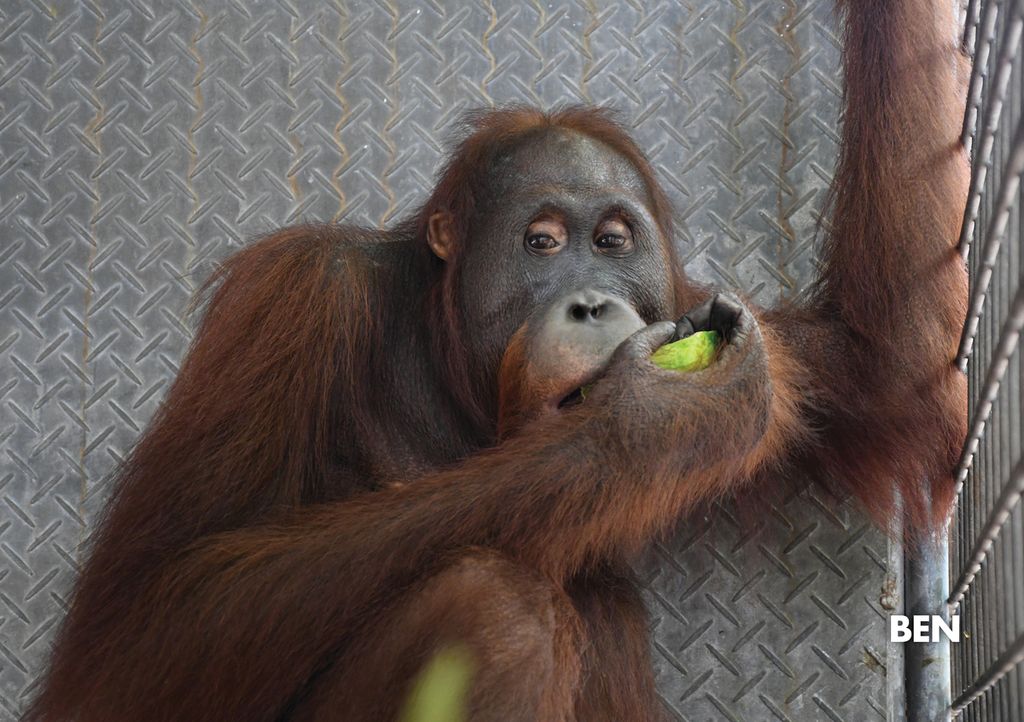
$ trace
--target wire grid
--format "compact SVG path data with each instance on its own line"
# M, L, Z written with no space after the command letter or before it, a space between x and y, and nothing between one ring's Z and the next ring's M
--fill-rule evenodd
M967 261L971 279L971 299L960 349L960 365L967 371L969 386L969 434L957 473L959 497L950 536L950 613L961 614L963 640L951 650L953 713L963 720L1024 720L1024 536L1021 497L1024 486L1024 461L1021 456L1022 392L1024 388L1018 339L1024 320L1024 281L1022 275L1020 176L1024 166L1024 126L1022 108L1024 88L1020 49L1024 17L1024 0L972 0L967 12L965 39L975 58L964 125L964 140L972 153L972 179L961 239L961 251Z

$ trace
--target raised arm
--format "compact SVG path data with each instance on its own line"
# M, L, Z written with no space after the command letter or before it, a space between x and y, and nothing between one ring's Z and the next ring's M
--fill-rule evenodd
M940 524L951 500L951 473L965 433L965 380L953 363L966 308L967 277L955 246L970 172L958 138L964 103L965 63L956 42L953 3L936 0L849 0L840 3L845 20L843 65L845 85L841 152L832 188L830 221L825 227L821 276L811 303L804 308L777 308L762 318L787 344L787 354L805 371L811 424L821 430L813 447L795 450L800 462L816 474L858 496L879 522L887 523L894 507L894 490L901 490L908 531L918 533Z

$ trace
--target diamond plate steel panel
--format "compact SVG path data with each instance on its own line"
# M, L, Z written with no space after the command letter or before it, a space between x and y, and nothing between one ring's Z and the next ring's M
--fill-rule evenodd
M110 489L106 478L158 405L191 334L187 300L216 262L256 233L309 218L387 224L418 204L431 185L451 122L465 109L504 102L612 104L650 155L675 205L682 253L694 278L748 291L759 303L801 295L814 271L813 234L833 165L840 94L832 4L791 0L592 3L395 2L155 3L6 3L0 10L0 520L0 714L14 718L31 692L78 567L85 540ZM644 558L660 688L666 706L686 720L849 720L886 719L885 615L878 601L886 584L887 542L854 513L814 498L787 500L771 509L758 535L724 511L712 526L690 523Z

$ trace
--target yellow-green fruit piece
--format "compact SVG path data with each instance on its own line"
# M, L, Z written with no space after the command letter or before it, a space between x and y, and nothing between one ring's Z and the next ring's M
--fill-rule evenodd
M704 369L712 364L719 341L719 334L714 331L699 331L683 339L665 345L656 350L651 357L652 362L663 369L690 372Z
M468 650L461 646L444 647L431 658L417 676L400 717L401 722L463 722L468 718L467 705L474 665Z

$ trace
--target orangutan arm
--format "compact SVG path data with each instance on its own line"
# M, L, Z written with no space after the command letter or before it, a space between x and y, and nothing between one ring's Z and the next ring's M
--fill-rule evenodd
M897 489L902 497L905 531L922 534L943 521L952 499L952 472L966 433L966 380L953 363L966 311L967 275L955 246L966 198L969 167L959 137L964 101L965 61L956 43L953 4L923 0L848 0L840 4L846 17L844 48L845 102L841 151L831 191L831 218L821 256L823 269L810 303L800 308L781 307L761 315L761 321L783 345L786 365L798 370L808 424L817 431L812 439L791 449L791 459L825 481L857 496L880 524L890 525Z

